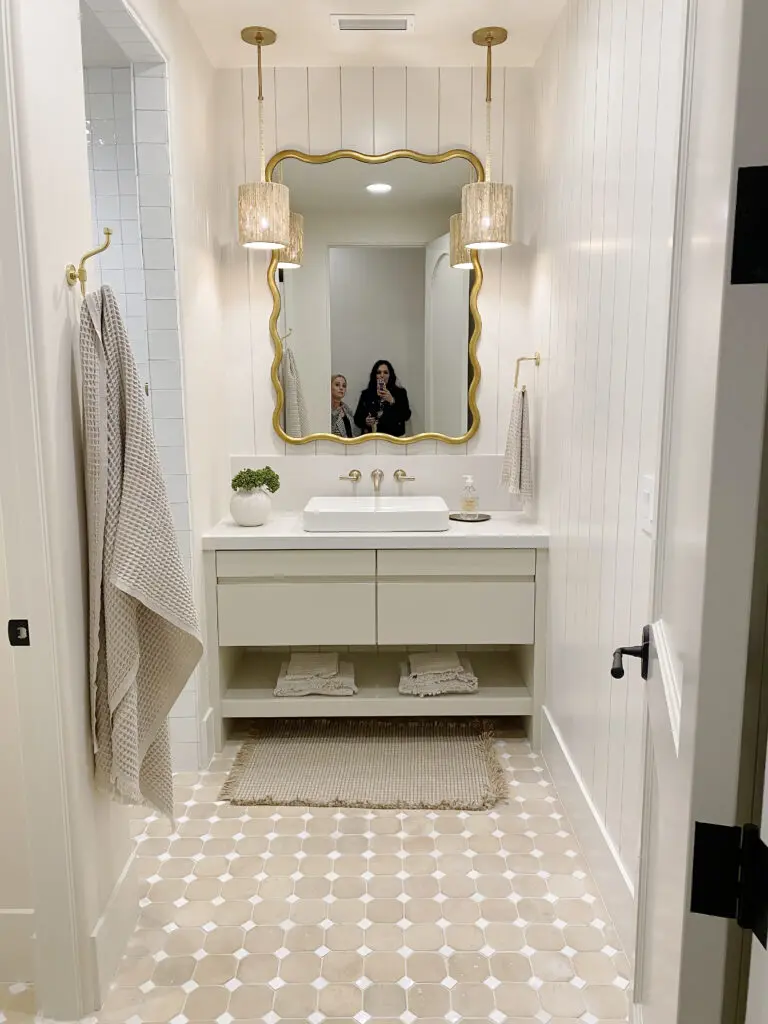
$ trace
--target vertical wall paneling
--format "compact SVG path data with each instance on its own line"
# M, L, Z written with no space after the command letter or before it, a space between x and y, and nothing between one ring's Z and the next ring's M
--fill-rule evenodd
M343 67L341 71L341 127L343 148L353 149L365 153L373 153L374 146L373 68Z
M642 690L609 677L611 650L620 643L636 642L649 611L652 541L638 528L637 507L639 477L655 471L665 356L680 107L685 0L575 0L566 9L535 71L535 168L539 193L525 208L537 244L531 282L532 332L545 358L547 388L542 471L551 527L548 710L627 874L636 880L643 728ZM505 176L513 175L507 148Z
M277 150L288 149L297 149L305 151L309 150L309 109L307 68L275 68L275 142Z
M373 116L374 138L373 152L377 154L404 148L406 144L406 68L387 67L373 69L373 100L374 112Z
M472 68L439 68L439 147L441 151L456 148L472 148Z
M341 148L341 89L340 68L308 68L308 112L309 150L314 154L328 152Z
M407 68L405 104L406 130L406 148L425 153L437 153L439 148L439 70L435 68Z

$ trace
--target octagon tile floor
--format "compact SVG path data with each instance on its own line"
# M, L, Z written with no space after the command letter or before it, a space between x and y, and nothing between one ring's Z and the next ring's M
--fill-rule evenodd
M438 1022L592 1024L627 1020L630 968L544 766L525 740L509 737L496 741L509 781L509 801L490 812L379 811L229 806L216 800L237 746L232 744L206 773L177 775L176 832L168 823L137 809L134 823L141 879L141 919L98 1020L99 1024L279 1022L409 1024ZM12 1000L6 1010L10 1021L30 1018L14 1015ZM29 1000L27 991L16 991L15 1001Z

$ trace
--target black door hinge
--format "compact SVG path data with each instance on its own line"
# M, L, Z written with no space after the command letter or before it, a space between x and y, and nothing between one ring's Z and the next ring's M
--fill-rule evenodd
M760 830L757 825L727 826L696 822L695 827L690 910L694 913L736 920L740 927L753 933L763 946L768 948L768 846L760 839Z
M28 620L21 619L17 620L11 619L8 623L8 632L9 642L11 646L30 646L29 625Z

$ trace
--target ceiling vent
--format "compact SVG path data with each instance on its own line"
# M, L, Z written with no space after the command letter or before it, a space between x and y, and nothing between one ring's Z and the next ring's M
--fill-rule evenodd
M331 15L332 28L337 31L342 32L414 32L415 15L368 15L349 14L345 15Z

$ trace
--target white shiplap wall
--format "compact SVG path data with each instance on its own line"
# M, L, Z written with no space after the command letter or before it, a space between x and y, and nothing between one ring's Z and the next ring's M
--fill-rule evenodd
M459 68L349 68L313 67L267 70L265 77L267 155L289 146L318 154L342 147L377 153L404 147L432 154L454 147L469 148L482 157L485 149L485 69ZM330 451L342 455L346 450L329 442L298 447L281 443L272 431L273 394L269 374L273 351L267 326L272 304L266 285L266 257L240 249L236 243L236 185L258 177L257 88L254 69L219 71L220 132L219 144L222 199L219 215L220 280L229 350L231 391L227 425L233 453L308 455ZM516 186L516 244L500 254L483 255L485 281L481 298L483 333L479 349L482 372L479 400L482 428L469 445L469 454L488 454L503 451L509 414L515 358L532 350L528 329L529 284L532 249L528 246L531 218L526 207L532 193L529 169L533 130L531 69L497 69L494 73L493 173ZM428 442L408 447L408 455L456 452L455 448ZM365 448L368 454L403 451L378 440Z
M621 683L610 679L610 653L619 644L638 643L649 614L652 541L640 528L637 512L639 479L656 472L666 340L681 90L685 1L673 0L571 0L543 54L535 72L537 178L541 188L537 216L538 249L532 276L532 330L545 359L542 384L547 384L542 495L552 532L547 709L631 881L637 878L643 750L644 704L640 680L634 668Z

